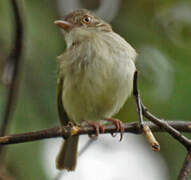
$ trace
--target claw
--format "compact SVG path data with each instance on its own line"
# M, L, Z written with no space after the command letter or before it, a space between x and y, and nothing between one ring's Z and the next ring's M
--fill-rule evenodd
M104 120L111 122L116 126L116 130L119 131L120 131L120 140L119 140L120 142L123 138L124 132L124 127L123 123L119 120L117 119L107 118ZM116 136L112 134L114 133L110 134L114 137Z
M92 126L95 130L95 136L97 136L98 136L100 132L104 132L105 130L104 126L97 122L87 122L89 126ZM88 136L91 138L95 137L91 135L90 135Z

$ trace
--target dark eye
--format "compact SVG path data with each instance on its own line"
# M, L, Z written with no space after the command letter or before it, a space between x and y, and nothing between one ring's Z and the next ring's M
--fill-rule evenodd
M82 20L84 23L89 24L91 21L91 17L86 15L85 15Z

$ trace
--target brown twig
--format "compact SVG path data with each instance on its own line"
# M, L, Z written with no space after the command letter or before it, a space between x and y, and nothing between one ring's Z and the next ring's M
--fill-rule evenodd
M165 130L167 132L178 141L187 149L188 153L185 160L182 168L179 175L178 180L186 180L188 177L191 171L191 140L186 137L183 135L176 129L166 121L163 120L156 117L148 111L148 110L143 104L141 100L138 88L138 76L137 72L135 72L134 79L134 92L138 93L134 95L138 96L136 97L135 97L137 105L138 107L141 103L142 111L139 111L140 108L138 108L138 113L142 115L149 120L160 127L160 128ZM152 145L154 142L155 138L152 138L151 141L149 141ZM143 124L142 125L144 128L143 120L142 123L140 118L139 117L139 122ZM147 139L149 140L152 136L152 132L151 136L149 135ZM151 132L149 128L145 128L147 129ZM159 145L158 143L157 141L157 145ZM145 134L148 135L148 133ZM139 116L142 118L140 115Z
M133 93L136 104L137 111L138 115L139 124L140 126L140 130L143 130L144 123L143 119L143 115L141 105L141 101L138 85L138 71L135 71L134 75L133 84Z
M183 167L182 167L178 177L178 180L188 180L188 177L191 172L191 152L189 151L186 156L184 163L183 162Z
M150 128L148 128L150 127L144 124L143 129L143 131L145 135L147 140L151 146L153 151L158 152L160 151L160 145L153 134Z
M146 138L148 142L151 146L153 151L157 151L156 152L160 151L160 145L154 136L150 128L144 123L143 119L142 104L140 96L140 94L138 86L138 71L135 71L134 75L133 84L133 93L136 104L139 122L140 130L141 131L144 133Z
M188 153L186 157L182 168L179 175L178 180L186 180L191 172L191 140L186 137L183 135L176 129L166 121L163 120L156 117L148 111L148 110L143 104L140 97L138 86L138 74L139 73L135 72L134 77L134 94L137 105L138 109L139 119L140 125L142 122L142 127L144 127L142 115L152 122L157 125L162 129L166 130L166 132L167 132L178 141L187 149ZM147 132L146 134L150 138L147 138L148 140L153 136L149 128L145 128L148 129L151 134L150 136ZM154 142L155 138L153 139L152 137L151 141L151 145ZM140 106L141 103L142 111L140 111L140 109L138 106Z
M148 109L142 104L143 113L144 117L145 117L151 121L152 122L159 126L160 128L166 130L166 132L167 132L173 137L181 143L188 151L191 150L191 142L188 138L183 135L176 129L172 126L165 120L160 119L156 117L148 111Z
M71 134L71 129L70 127L66 127L62 126L64 127L56 127L42 130L38 131L29 132L20 134L11 135L0 137L0 145L4 145L22 143L35 141L45 139L51 138L60 137L68 138ZM167 121L168 124L173 127L180 131L185 132L191 132L191 122L183 121ZM126 123L124 124L125 132L128 133L140 134L139 124L134 122L132 123ZM83 126L85 127L80 127L77 133L75 133L79 135L90 134L95 134L95 129L91 127L87 126ZM106 124L104 133L100 131L100 134L106 134L117 133L116 128L114 125L107 125ZM166 132L166 130L162 129L156 125L150 122L145 122L146 125L149 126L153 133L154 132Z
M20 11L17 0L10 0L13 10L15 22L15 26L16 30L15 32L15 36L14 43L13 41L14 46L11 51L10 55L7 60L4 68L3 77L2 77L5 84L9 85L9 90L7 94L7 100L5 108L5 111L3 115L3 120L0 129L0 136L4 136L6 132L11 118L18 89L18 74L19 68L21 61L22 52L23 48L23 25ZM1 152L1 147L0 150Z

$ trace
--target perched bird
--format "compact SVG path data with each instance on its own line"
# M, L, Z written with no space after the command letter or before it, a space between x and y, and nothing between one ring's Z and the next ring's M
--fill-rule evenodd
M97 136L100 130L104 131L104 127L100 123L101 120L105 120L112 121L116 126L117 130L123 133L123 124L118 120L110 118L119 111L132 91L133 85L133 76L136 69L135 66L136 52L132 46L128 43L119 35L113 31L110 25L94 15L90 11L83 9L73 11L62 20L55 21L55 24L63 30L67 47L65 52L58 57L58 69L57 92L57 101L60 120L62 125L70 125L68 124L79 125L85 121L96 129ZM57 158L57 162L56 165L58 169L66 169L70 171L75 169L77 156L77 149L79 136L70 136L64 143Z

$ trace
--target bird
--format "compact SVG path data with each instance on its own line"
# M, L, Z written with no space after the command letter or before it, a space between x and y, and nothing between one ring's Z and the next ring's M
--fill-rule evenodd
M123 123L120 120L112 118L121 108L125 103L127 99L131 94L133 87L133 77L136 70L135 62L137 55L136 50L123 38L118 34L113 31L111 25L103 20L87 9L77 9L68 14L61 20L56 20L55 23L63 32L66 44L66 50L58 58L57 95L57 105L60 122L64 126L74 126L83 124L85 122L94 127L96 131L96 135L98 135L100 131L104 131L103 120L109 121L115 124L117 130L121 132L121 139L124 129ZM76 167L79 135L74 135L67 138L64 142L56 159L56 165L57 169L61 170L65 169L69 171L74 171Z

